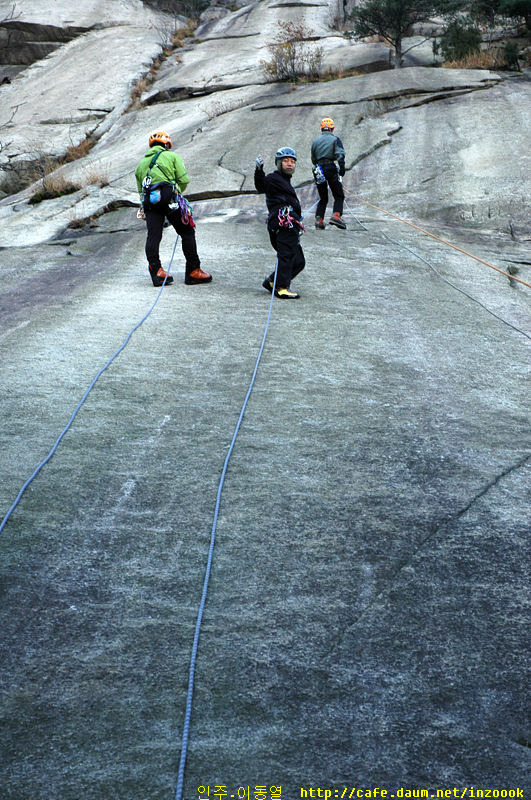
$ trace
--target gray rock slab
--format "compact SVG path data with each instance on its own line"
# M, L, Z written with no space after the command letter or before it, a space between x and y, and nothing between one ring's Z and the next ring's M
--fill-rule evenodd
M332 104L364 102L372 100L378 100L411 94L463 89L475 89L484 87L501 80L498 74L485 70L451 70L432 68L407 67L401 69L343 78L332 82L327 87L327 101ZM302 103L309 104L313 102L321 105L323 98L322 84L318 82L297 88ZM292 94L287 93L278 100L278 105L294 105ZM265 100L258 107L267 107L269 101Z
M193 94L238 86L272 82L262 64L271 61L271 52L267 46L276 41L278 30L262 26L257 29L252 19L245 18L245 25L237 35L228 33L203 39L200 28L197 36L198 40L167 61L154 82L142 96L142 101L146 103L158 102ZM314 43L308 43L308 47L320 48L322 52L322 73L340 73L344 70L370 71L389 67L389 48L379 43L364 43L348 41L338 33L331 35L329 30L321 30ZM238 58L233 58L236 47ZM309 24L301 17L302 24Z
M228 14L227 9L214 7L207 12L217 15L219 10L220 17L199 26L196 32L194 45L179 52L177 66L171 58L154 83L143 96L143 101L149 103L180 96L185 92L194 93L270 81L261 64L270 60L271 56L268 45L277 41L280 31L279 22L293 22L304 26L316 40L315 47L320 46L324 50L323 69L348 68L374 62L374 52L362 46L351 48L339 34L330 35L327 3L293 3L285 5L277 3L256 2ZM341 56L337 53L330 57L327 51L341 49Z
M85 32L86 28L74 26L69 26L65 28L46 24L40 25L17 18L14 6L13 18L0 19L0 59L2 65L9 64L27 66L32 63L43 58L63 43Z
M133 172L145 149L138 149L138 130L145 130L145 135L158 124L170 132L176 143L176 148L190 171L191 180L186 195L191 201L224 196L237 198L241 193L254 192L254 170L256 155L264 153L267 170L274 170L274 154L279 147L289 144L297 149L300 159L294 180L295 186L313 182L309 154L311 142L319 130L319 119L326 114L333 114L348 151L348 165L354 164L390 141L390 136L399 129L399 124L391 120L369 119L351 129L348 125L349 119L344 106L312 107L310 122L307 108L280 108L273 116L269 110L257 111L250 123L250 109L243 108L208 119L208 115L242 100L240 90L234 96L229 92L203 100L204 111L193 101L183 101L178 112L172 103L149 108L137 113L133 128L128 118L123 118L123 136L117 136L114 144L108 143L85 159L62 168L65 178L83 184L99 175L109 186L87 185L74 194L32 205L27 200L36 187L0 202L0 246L36 244L51 239L60 234L71 224L121 204L139 204Z
M362 72L370 72L390 68L390 48L384 44L378 42L370 43L346 41L343 37L331 37L327 39L320 40L319 45L323 50L323 74L328 71L340 73L344 70L354 70Z
M524 787L528 784L525 712L525 539L529 518L528 339L446 284L416 256L384 238L384 232L434 262L443 274L506 320L530 333L528 290L441 246L371 210L355 208L364 230L349 211L347 232L309 230L303 240L308 266L297 282L303 298L290 304L275 300L264 355L227 474L220 512L211 581L200 643L184 797L198 797L197 787L282 786L283 798L301 797L301 790L377 785L385 788ZM180 252L172 269L177 280L97 384L56 454L31 485L0 537L2 584L0 689L2 727L0 778L5 800L39 796L94 800L174 796L190 652L221 468L252 372L266 319L270 296L259 286L273 260L264 223L202 222L198 214L198 242L203 264L216 278L207 287L184 287ZM0 359L3 425L0 434L0 507L5 511L34 467L46 455L87 385L156 298L145 268L143 227L2 252ZM488 261L502 252L520 259L523 249L508 236L476 234L475 246ZM175 239L166 231L161 252L167 265Z
M21 184L16 170L24 172L32 165L42 166L44 158L64 155L67 149L80 144L89 135L100 135L130 106L133 83L144 75L153 58L160 53L162 40L169 25L176 25L166 15L151 11L140 2L127 0L111 3L79 3L75 9L65 3L16 3L15 25L30 26L43 31L53 25L54 35L53 52L11 77L11 83L0 86L0 189L10 194Z
M11 0L0 0L0 19L10 17L14 4L15 8L14 16L19 20L41 25L53 25L59 27L78 26L133 25L141 25L149 27L157 20L163 20L165 15L154 12L140 0L82 0L74 4L68 0L16 0L15 4Z
M267 59L269 54L264 43L258 36L250 35L238 40L237 46L238 58L234 59L235 43L232 38L211 40L195 44L190 48L178 53L177 60L172 56L164 66L154 82L142 96L142 102L149 104L184 96L254 84L266 83L267 79L260 64L261 59Z
M119 205L138 206L138 195L132 183L129 192L123 189L117 190L112 187L87 186L70 195L44 201L36 205L31 205L26 202L0 208L0 218L2 222L2 231L0 235L0 247L27 246L37 244L54 238L69 227L93 216L97 216Z
M150 60L160 51L156 30L141 27L125 26L92 31L64 45L45 59L38 62L17 76L10 85L0 87L2 106L0 124L10 123L2 132L9 145L2 154L3 158L17 154L31 157L33 153L60 154L69 146L78 144L91 131L98 129L102 117L115 110L123 112L130 102L132 85L135 79L140 77ZM108 74L113 74L114 80L109 83Z
M326 36L330 34L329 6L328 2L305 0L296 3L266 0L259 0L217 20L205 24L199 27L196 32L196 36L201 39L247 36L251 33L259 33L264 41L274 41L279 33L279 23L292 22L303 25L317 36Z
M241 170L228 169L221 163L226 149L220 135L216 135L218 117L224 120L230 116L230 110L239 108L261 96L263 89L255 86L217 93L213 96L152 106L117 117L116 122L86 158L65 165L60 171L65 181L71 181L83 187L77 192L67 196L44 201L36 205L29 204L29 198L40 188L38 183L16 195L0 200L0 246L28 245L46 241L61 233L70 222L99 214L109 205L139 203L134 174L136 165L146 151L149 132L161 127L169 132L190 173L191 181L188 194L193 197L235 194L240 191L244 178ZM248 142L245 151L238 156L248 171L256 156L260 136ZM236 117L232 125L241 124L240 117Z
M526 145L526 122L529 105L529 83L524 79L511 79L484 92L476 92L408 109L395 110L392 116L402 127L385 150L376 152L373 157L360 163L351 178L358 185L360 194L369 196L375 187L382 203L398 212L483 228L501 228L509 231L512 225L529 232L529 157ZM425 138L419 137L419 130L424 132Z
M319 119L332 115L347 150L347 168L357 165L350 187L373 199L378 198L396 212L494 228L525 227L528 215L526 173L519 170L526 151L526 111L530 100L526 78L491 84L491 74L472 71L406 69L290 88L282 85L244 87L199 98L158 104L119 116L88 157L63 168L64 176L83 185L95 174L103 176L109 187L89 187L61 201L48 201L36 207L26 205L31 190L0 202L0 215L3 221L0 243L38 243L60 234L69 220L99 213L109 204L137 202L133 170L143 154L150 129L167 128L192 177L187 194L193 200L253 192L254 161L259 152L266 157L267 167L273 169L273 155L279 147L290 143L300 154L294 183L300 186L311 181L310 144L319 131ZM328 104L317 103L325 89Z
M231 13L231 9L223 6L213 5L204 10L200 16L200 23L206 23L211 22L219 19Z
M351 117L343 106L325 105L308 108L294 104L293 108L281 107L273 113L268 109L253 111L252 129L257 133L248 137L244 149L238 141L228 147L223 157L222 165L235 171L239 171L244 179L241 188L246 191L254 191L254 164L256 156L260 152L266 160L266 171L274 171L274 154L280 147L287 145L295 148L298 154L297 168L293 180L294 185L298 186L313 182L310 154L311 144L314 138L319 135L319 122L325 116L332 115L347 152L347 165L349 166L390 141L390 137L399 127L398 123L388 119L368 119L355 126L351 125ZM227 119L227 126L231 126L231 120ZM208 142L208 132L205 136L205 142Z

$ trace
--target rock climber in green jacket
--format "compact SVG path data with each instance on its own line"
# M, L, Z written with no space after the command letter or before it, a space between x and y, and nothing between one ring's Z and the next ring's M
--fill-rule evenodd
M154 286L168 285L173 282L173 277L162 268L159 253L159 249L164 223L167 218L181 238L182 249L186 262L184 283L189 284L197 284L211 282L212 276L201 269L197 250L195 234L195 225L190 207L182 194L190 182L183 162L179 156L171 150L172 140L165 131L156 131L149 138L149 150L136 167L135 174L141 205L137 215L147 222L147 238L145 248L150 275Z

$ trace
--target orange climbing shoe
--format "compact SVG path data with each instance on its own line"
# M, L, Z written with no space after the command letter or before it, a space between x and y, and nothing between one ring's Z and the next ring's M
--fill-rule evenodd
M185 284L189 285L205 283L212 281L212 275L204 271L199 267L198 267L185 276Z
M346 229L346 225L341 216L339 212L335 212L332 216L329 221L329 224L335 225L337 227L341 229Z
M162 267L157 270L149 265L149 270L152 281L154 286L159 287L163 285L163 284L168 285L174 282L173 276L165 272Z
M325 227L324 219L316 216L315 221L315 228L318 229L325 229L326 225Z

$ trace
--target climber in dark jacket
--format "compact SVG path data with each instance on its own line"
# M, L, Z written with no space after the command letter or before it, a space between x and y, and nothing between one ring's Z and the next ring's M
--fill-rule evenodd
M304 230L301 220L301 206L294 188L291 184L291 178L295 169L297 158L296 151L289 147L282 147L275 155L276 170L268 175L264 174L264 158L258 155L254 176L255 188L260 193L265 193L268 212L268 230L271 243L278 256L277 277L275 284L275 270L263 280L262 286L270 292L275 288L275 296L284 299L297 299L301 296L292 290L290 285L295 276L305 268L305 258L299 241L300 235Z
M312 141L311 150L311 158L314 165L314 174L320 199L316 211L315 227L320 230L325 228L324 217L328 200L328 185L334 198L333 213L328 223L345 230L346 226L342 218L344 199L344 193L341 181L341 177L345 174L345 151L340 138L334 134L335 124L331 118L325 118L320 122L321 134Z

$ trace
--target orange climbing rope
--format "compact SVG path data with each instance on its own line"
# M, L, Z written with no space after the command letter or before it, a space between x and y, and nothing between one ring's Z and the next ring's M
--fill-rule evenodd
M490 268L504 275L510 279L519 282L531 289L531 284L522 279L515 276L497 267L452 243L426 230L403 218L396 215L391 212L365 200L346 189L344 191L358 201L410 226L432 238L464 254Z

